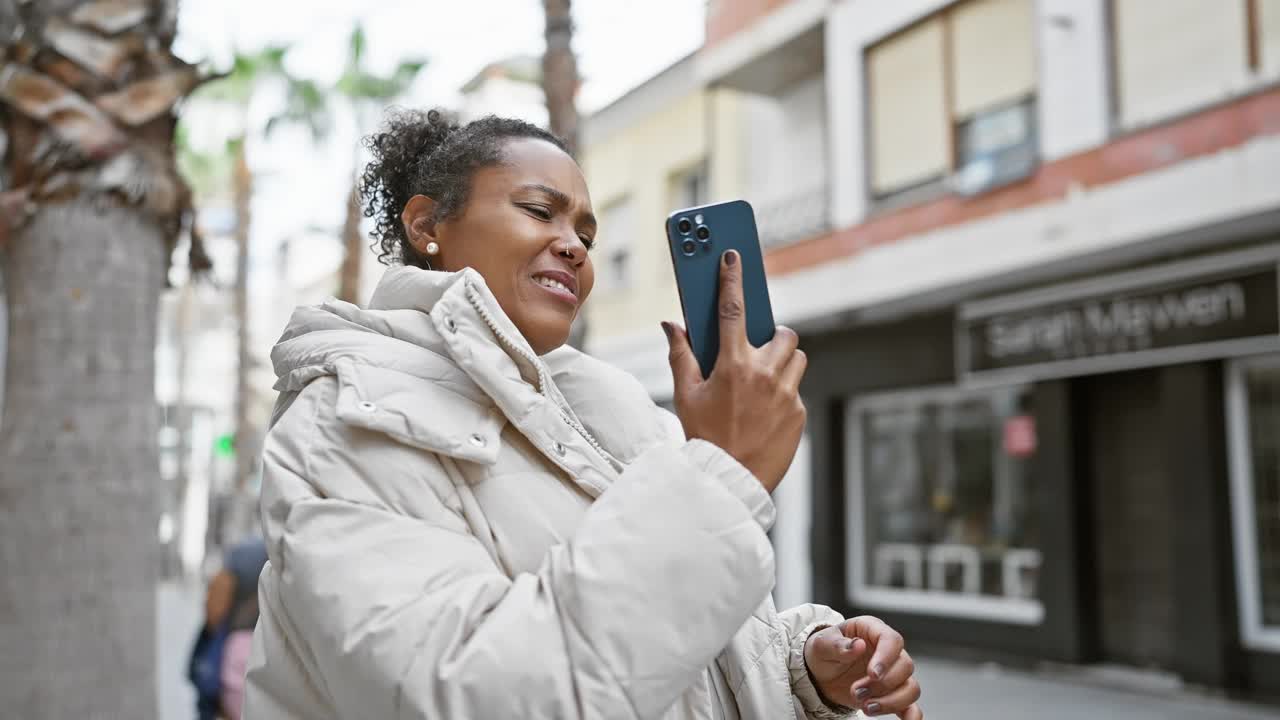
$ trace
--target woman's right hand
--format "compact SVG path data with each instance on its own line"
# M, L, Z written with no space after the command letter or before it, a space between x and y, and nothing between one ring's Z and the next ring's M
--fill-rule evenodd
M799 385L807 365L806 355L798 347L798 335L790 329L779 326L772 341L757 349L747 339L740 256L733 250L722 255L720 266L719 319L720 348L711 377L704 380L684 329L669 323L662 323L670 344L669 360L674 377L674 403L688 439L702 439L721 447L754 474L770 493L777 487L794 458L804 429L806 412L799 395Z

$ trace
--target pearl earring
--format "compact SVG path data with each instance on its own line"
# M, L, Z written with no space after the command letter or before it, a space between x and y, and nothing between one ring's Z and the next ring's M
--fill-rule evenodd
M428 255L437 255L439 251L439 247L436 242L432 241L427 244L425 250Z

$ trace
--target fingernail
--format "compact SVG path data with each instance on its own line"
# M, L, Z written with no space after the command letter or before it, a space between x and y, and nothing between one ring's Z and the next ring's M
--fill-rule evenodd
M883 664L876 664L872 670L872 675L877 679L883 676L885 669Z
M660 324L669 341L673 340L674 328L669 322L663 321Z
M856 699L860 701L865 699L870 696L871 692L868 687L863 687L856 690L854 694Z
M738 257L738 253L734 250L730 250L725 253L724 257L724 261L726 266L733 266L737 264Z
M869 713L873 715L879 714L881 710L881 707L879 703L873 703L868 704L865 709Z

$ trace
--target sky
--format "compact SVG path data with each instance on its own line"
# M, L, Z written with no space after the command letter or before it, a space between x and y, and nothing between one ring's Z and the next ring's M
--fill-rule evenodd
M462 86L487 64L513 55L542 53L544 21L540 0L182 0L176 51L183 59L215 69L228 69L234 52L251 52L267 45L287 45L286 67L292 74L329 84L340 75L350 33L357 20L366 28L366 63L376 73L388 72L403 60L426 58L428 64L412 90L395 104L413 107L457 107ZM268 298L279 288L275 262L286 238L302 250L290 254L287 271L293 284L305 284L327 274L342 258L336 237L359 148L357 128L344 113L334 112L334 132L318 146L300 130L288 130L249 143L255 185L251 247L250 292ZM583 113L600 108L702 45L706 0L574 0L574 46L584 84L578 99ZM203 109L182 114L197 150L214 151L226 140L228 118ZM251 104L250 124L259 126L280 102L266 91Z
M251 50L276 42L293 46L287 61L292 72L317 79L334 79L340 71L349 30L358 19L366 26L369 59L374 69L389 69L402 59L427 57L429 66L413 96L420 101L447 105L456 103L459 88L487 63L516 54L541 54L543 47L542 1L536 0L256 0L182 0L178 53L189 61L209 61L216 67L225 67L234 49ZM573 4L576 29L574 47L585 82L579 104L584 111L596 110L702 44L705 0L576 0Z

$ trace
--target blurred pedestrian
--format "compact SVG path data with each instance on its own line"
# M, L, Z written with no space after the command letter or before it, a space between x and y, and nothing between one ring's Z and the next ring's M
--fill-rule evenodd
M238 543L227 552L222 569L211 580L206 592L205 619L192 654L189 676L197 692L198 717L202 720L214 720L220 717L229 720L239 720L243 703L244 680L254 628L258 619L258 580L268 558L263 538L254 536Z
M634 378L565 345L573 319L592 290L596 225L582 172L555 137L525 122L489 117L459 127L434 111L398 113L369 143L374 159L363 174L362 192L385 259L405 265L387 271L367 310L340 301L297 310L273 354L281 394L265 446L261 512L270 554L246 692L246 718L271 718L834 718L865 711L919 720L919 688L901 636L876 618L845 619L829 608L809 604L778 613L771 603L775 558L766 534L775 516L771 493L792 462L805 422L797 389L806 364L795 333L784 328L762 349L749 346L743 326L740 265L732 252L722 257L722 341L715 373L703 380L683 329L667 324L677 417L657 408Z

